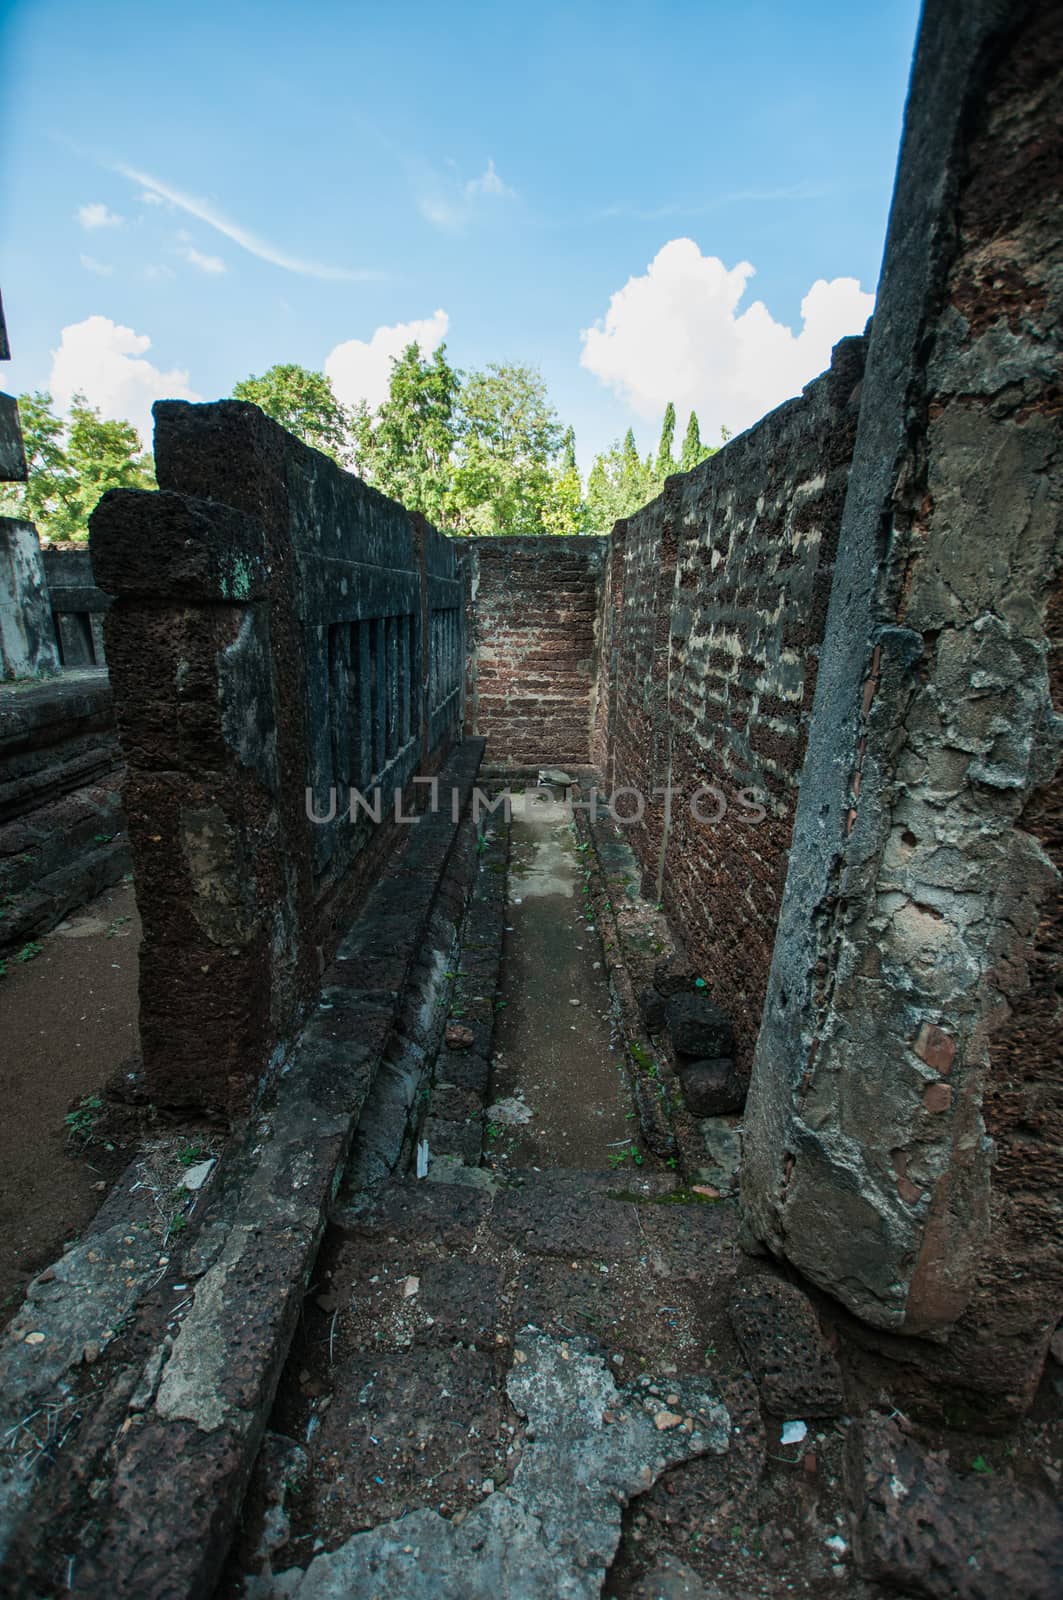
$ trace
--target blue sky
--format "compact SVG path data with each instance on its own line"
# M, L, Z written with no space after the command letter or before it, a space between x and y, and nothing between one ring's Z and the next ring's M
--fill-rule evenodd
M822 368L831 340L862 325L877 280L917 18L914 0L822 3L495 5L236 4L187 0L178 8L100 0L7 0L0 12L3 257L0 275L14 359L0 379L7 390L81 387L105 410L143 419L152 395L179 392L212 399L278 360L330 368L346 398L377 388L404 324L430 343L445 329L450 359L467 370L496 359L538 365L564 421L575 424L582 463L633 424L644 449L654 442L665 399L697 405L706 437L747 424Z

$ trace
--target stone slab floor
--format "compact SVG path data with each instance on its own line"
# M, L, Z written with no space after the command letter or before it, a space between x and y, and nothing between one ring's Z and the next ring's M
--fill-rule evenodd
M325 1238L220 1593L225 1599L548 1600L604 1594L619 1600L752 1600L757 1597L846 1595L875 1600L898 1591L861 1578L854 1569L843 1463L853 1419L801 1412L801 1359L794 1359L790 1404L779 1414L765 1407L727 1314L738 1280L765 1270L738 1251L735 1203L700 1195L638 1149L597 934L583 892L585 862L565 815L545 809L513 825L504 955L482 1166L434 1165L426 1181L400 1175L338 1213ZM913 1583L910 1594L990 1596L1008 1589L936 1587Z

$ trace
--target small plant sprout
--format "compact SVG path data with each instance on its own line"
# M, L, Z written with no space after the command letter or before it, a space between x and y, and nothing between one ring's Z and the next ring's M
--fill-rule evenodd
M84 1144L90 1143L95 1127L102 1113L103 1103L100 1095L94 1094L82 1098L78 1106L64 1116L64 1123L69 1138L73 1141Z

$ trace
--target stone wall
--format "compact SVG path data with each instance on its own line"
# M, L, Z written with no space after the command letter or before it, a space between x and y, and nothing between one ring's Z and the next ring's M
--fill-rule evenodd
M0 686L0 949L16 948L45 931L121 877L131 867L122 808L122 759L115 730L111 690L105 672L68 672L58 678Z
M465 572L469 641L466 732L487 737L486 763L513 767L588 763L597 654L598 588L606 541L600 538L480 538L455 541Z
M139 981L144 1092L159 1104L234 1112L249 1105L264 1074L280 1056L386 854L403 837L393 807L418 774L436 771L462 722L462 595L453 548L440 535L245 404L155 406L157 491L114 491L103 498L91 521L96 581L116 599L106 623L107 654L128 770L127 809L144 933ZM352 787L365 796L371 811L348 803Z
M645 814L627 830L643 869L643 892L672 913L715 998L734 1021L740 1069L748 1073L763 1005L858 413L866 340L854 337L837 345L830 371L689 474L672 477L661 496L614 528L602 592L603 663L595 714L595 750L611 791L626 787L646 798ZM619 811L637 817L635 793L618 798ZM671 787L670 815L663 792Z
M50 602L54 629L64 670L105 665L104 618L111 602L95 582L90 552L86 546L48 546L42 552L43 566Z
M982 1394L981 1405L1011 1411L1028 1404L1063 1300L1060 1215L1060 933L1059 642L1063 449L1058 424L1063 262L1058 224L1062 170L1063 17L1053 5L931 2L926 8L915 67L786 887L746 1120L743 1201L751 1232L876 1328L929 1337L894 1341L895 1354Z

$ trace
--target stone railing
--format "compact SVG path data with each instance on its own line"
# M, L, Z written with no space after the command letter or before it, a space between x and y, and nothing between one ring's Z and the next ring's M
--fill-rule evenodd
M252 406L236 402L199 406L170 402L155 406L158 492L116 491L104 497L91 522L96 581L115 599L106 624L107 652L128 773L127 804L144 930L140 994L144 1089L157 1103L233 1111L250 1103L261 1076L278 1060L385 854L401 837L395 796L411 798L412 779L437 770L461 724L463 637L461 595L453 549L434 529L286 433Z
M106 666L103 621L112 601L96 584L89 550L85 547L48 547L41 551L56 637L64 670Z

